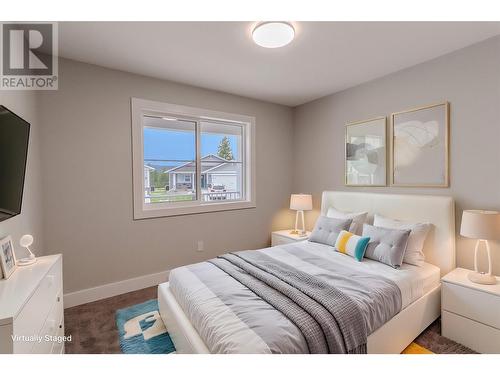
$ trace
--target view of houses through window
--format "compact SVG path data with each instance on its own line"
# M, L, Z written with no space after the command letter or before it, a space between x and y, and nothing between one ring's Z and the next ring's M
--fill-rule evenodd
M193 201L212 202L231 201L243 199L243 162L242 156L243 128L240 124L235 124L211 121L193 121L174 118L145 116L143 130L144 152L144 202L149 204L160 203Z

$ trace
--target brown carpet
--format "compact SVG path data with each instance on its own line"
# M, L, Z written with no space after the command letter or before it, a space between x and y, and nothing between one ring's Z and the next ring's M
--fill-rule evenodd
M440 335L441 329L441 323L440 319L438 319L433 323L420 335L413 341L423 347L437 354L477 354L476 352L462 345Z
M72 335L72 342L65 343L65 352L69 354L97 354L106 353L110 354L121 353L119 342L118 331L115 320L115 314L116 310L128 307L157 297L157 287L153 287L144 289L66 309L64 313L65 325L65 335Z
M117 309L125 308L157 297L157 287L152 287L145 289L128 293L102 300L70 308L65 309L65 335L72 335L72 342L67 342L65 348L68 354L80 354L121 353L119 345L118 332L115 321L115 313ZM438 319L421 334L414 342L437 354L463 354L474 353L473 351L440 335L440 320Z

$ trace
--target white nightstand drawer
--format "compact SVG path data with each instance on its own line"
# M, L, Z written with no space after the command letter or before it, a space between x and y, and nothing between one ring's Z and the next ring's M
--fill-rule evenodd
M481 353L500 353L500 330L494 328L446 311L442 311L442 335L451 339Z
M444 282L442 288L442 309L474 320L493 327L500 329L500 297L492 294L450 283Z
M285 244L293 242L296 242L294 241L278 235L273 235L272 238L272 246L276 246Z
M302 236L303 235L293 234L292 235L291 230L282 230L278 231L272 232L271 239L271 246L275 246L304 241L308 239L311 233L310 232L306 232L306 234Z

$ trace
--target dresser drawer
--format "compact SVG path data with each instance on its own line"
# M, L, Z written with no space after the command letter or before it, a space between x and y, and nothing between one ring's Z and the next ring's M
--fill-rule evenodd
M63 354L64 352L64 348L65 342L63 341L59 342L54 342L52 347L51 350L51 354ZM64 333L64 325L62 319L61 322L61 326L58 331L57 334L58 337L63 337Z
M38 335L41 341L35 343L33 347L31 352L35 354L47 354L51 353L52 346L55 342L53 337L58 335L62 331L63 325L63 305L61 296L62 290L58 293L56 301L53 305L47 318L41 330ZM65 334L63 331L61 335Z
M447 311L469 318L487 325L500 329L500 297L492 294L476 290L445 282L442 288L442 308Z
M448 338L464 345L480 353L500 353L500 330L463 317L453 313L444 311L442 313L442 335Z
M32 295L26 303L14 321L14 335L18 336L31 337L39 334L49 314L53 305L57 302L58 294L62 289L62 266L60 258L51 268L40 283ZM14 353L30 353L34 344L34 341L24 340L16 340L14 346Z

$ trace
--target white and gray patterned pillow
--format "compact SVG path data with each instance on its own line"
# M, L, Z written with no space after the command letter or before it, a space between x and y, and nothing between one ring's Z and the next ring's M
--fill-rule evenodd
M366 221L368 213L366 212L343 212L338 210L333 207L329 207L328 211L326 216L331 218L344 219L351 219L353 220L350 226L349 232L351 232L357 235L361 235L363 227L363 225Z
M342 230L348 230L352 222L352 219L339 219L331 218L324 216L320 216L316 222L315 226L309 238L309 241L314 242L325 244L334 247L338 236Z
M432 226L430 223L413 223L387 218L375 213L373 225L378 227L382 227L392 229L410 230L407 247L403 261L405 263L415 265L420 267L424 265L425 257L423 249L426 238Z
M408 241L410 230L391 229L387 228L373 226L368 224L363 224L363 236L371 237L365 253L365 258L372 259L383 263L395 268L399 268L402 264Z

